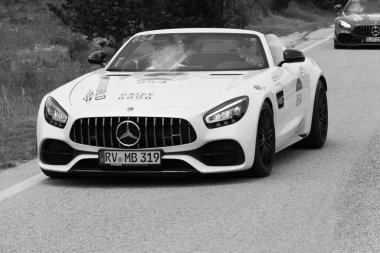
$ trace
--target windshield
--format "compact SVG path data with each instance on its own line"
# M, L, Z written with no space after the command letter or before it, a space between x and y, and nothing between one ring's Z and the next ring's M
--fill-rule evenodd
M380 0L352 0L354 1L350 1L345 8L345 12L357 14L364 13L369 13L380 12Z
M119 54L115 58L107 70L112 71L210 71L235 70L253 70L267 68L268 64L260 40L256 35L246 34L196 33L172 33L170 34L156 34L136 36L132 38Z

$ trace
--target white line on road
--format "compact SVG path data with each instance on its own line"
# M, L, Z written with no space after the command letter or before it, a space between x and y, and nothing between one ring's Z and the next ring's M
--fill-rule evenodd
M313 44L308 46L301 50L303 52L305 52L325 42L334 36L333 35L332 33L331 35L322 40L319 41Z
M42 181L47 178L46 176L41 173L38 174L23 181L7 189L0 192L0 202L24 190Z

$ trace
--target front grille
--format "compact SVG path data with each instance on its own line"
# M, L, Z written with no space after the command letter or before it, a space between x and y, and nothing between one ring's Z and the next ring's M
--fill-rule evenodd
M196 141L196 134L194 129L189 122L183 119L174 118L144 117L97 117L95 118L84 118L76 120L71 128L70 137L71 140L76 143L85 145L110 148L134 149L163 147L187 144ZM116 137L116 128L122 121L130 120L138 125L140 129L141 137L138 143L133 146L127 147L120 144Z
M364 25L362 26L358 26L354 28L353 33L357 35L363 36L367 36L372 37L374 36L371 32L372 27L373 29L373 25Z

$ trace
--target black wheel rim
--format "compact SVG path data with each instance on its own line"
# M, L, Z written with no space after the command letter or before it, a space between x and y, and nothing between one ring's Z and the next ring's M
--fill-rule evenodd
M319 94L319 115L318 113L319 124L320 136L322 140L325 140L327 135L328 123L328 108L326 95L325 91L324 93L322 88L321 91Z
M275 138L274 127L272 117L272 115L269 109L265 108L264 108L261 113L259 121L258 132L258 147L262 162L265 167L269 167L273 163L275 147Z

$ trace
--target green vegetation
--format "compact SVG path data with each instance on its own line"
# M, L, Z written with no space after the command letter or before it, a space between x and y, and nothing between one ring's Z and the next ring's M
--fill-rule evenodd
M33 158L36 154L35 145L35 137L36 114L41 99L45 94L64 83L91 70L91 66L85 63L89 52L100 49L89 43L80 35L72 33L57 20L54 15L50 13L42 1L18 1L18 3L3 9L0 2L0 138L0 167L12 167L15 161L20 161Z
M46 3L57 1L43 0L1 0L0 5L0 168L12 167L18 162L33 159L36 155L35 128L37 111L42 97L51 90L79 76L96 68L87 63L87 57L91 52L103 49L97 44L86 40L86 36L79 33L75 33L50 11ZM293 32L314 29L332 23L333 13L319 10L314 7L305 8L296 3L291 3L288 9L275 12L270 10L271 1L263 0L240 0L239 4L243 6L248 16L246 28L283 35ZM236 17L229 11L223 11L223 17L229 20L224 26L230 27L229 22L233 22ZM169 27L173 27L176 23L172 23ZM111 54L113 49L107 48ZM168 19L174 22L175 18ZM194 3L198 1L186 1ZM183 6L182 11L187 10ZM179 18L177 14L177 22Z
M90 40L94 37L102 37L106 38L110 41L110 45L117 48L122 45L123 39L143 30L151 30L167 28L204 27L225 27L244 28L247 22L243 4L239 1L235 0L175 0L177 1L163 0L158 1L150 0L138 0L134 1L118 0L109 1L99 0L91 0L91 8L89 8L88 0L59 0L54 4L48 4L49 8L69 27L74 31L84 33Z

